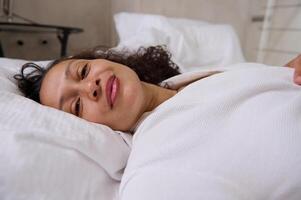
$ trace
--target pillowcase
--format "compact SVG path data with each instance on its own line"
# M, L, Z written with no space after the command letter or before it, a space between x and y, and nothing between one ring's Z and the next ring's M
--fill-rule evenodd
M244 59L238 38L232 27L226 24L222 25L213 24L203 21L191 20L183 18L170 18L158 15L152 15L122 12L114 15L115 26L119 37L119 43L116 48L117 50L126 48L127 49L134 50L142 46L146 47L153 45L166 45L169 51L172 53L174 62L178 64L182 72L195 71L199 69L199 67L212 67L223 66L244 61Z
M1 131L0 150L0 195L3 200L13 199L17 200L38 199L111 199L117 199L119 185L130 151L130 144L131 136L123 133L114 131L103 125L91 123L67 113L48 107L39 104L20 95L16 85L13 75L19 72L20 68L26 61L0 58L0 107L1 111L0 120ZM38 62L37 64L44 66L49 62Z

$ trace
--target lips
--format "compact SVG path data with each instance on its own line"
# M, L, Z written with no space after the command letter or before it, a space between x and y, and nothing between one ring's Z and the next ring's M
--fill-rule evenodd
M108 80L106 86L106 96L108 104L111 108L111 110L114 106L114 104L116 100L118 90L119 86L119 82L118 78L114 75L112 75Z

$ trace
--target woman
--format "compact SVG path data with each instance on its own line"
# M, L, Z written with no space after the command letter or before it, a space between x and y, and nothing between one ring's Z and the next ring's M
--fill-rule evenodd
M22 67L21 74L15 75L20 89L26 96L44 105L56 108L65 111L92 122L103 124L108 126L115 130L128 131L133 129L138 121L144 113L151 111L159 105L176 94L176 90L168 89L158 86L160 82L168 78L179 74L178 67L171 60L171 55L161 46L154 46L156 47L141 48L136 52L118 52L110 50L106 52L101 52L94 49L86 51L74 56L57 60L52 63L46 70L32 63L27 63ZM298 57L286 65L295 69L295 74L294 79L297 84L301 84L301 56ZM24 71L31 68L35 69L30 73L26 75Z
M45 105L66 111L90 121L105 124L116 130L130 131L138 127L133 138L133 147L120 185L119 194L123 200L175 199L300 199L301 169L300 138L300 87L292 84L291 71L283 68L243 69L220 73L192 83L179 92L180 87L172 87L168 89L158 86L160 82L179 73L176 66L170 59L170 55L164 48L157 46L139 50L134 53L109 51L104 53L87 52L73 57L56 61L46 70L32 64L24 65L20 75L15 76L19 81L19 87L27 96ZM294 81L300 85L301 55L286 65L295 69ZM33 67L35 71L27 75L23 71ZM148 111L152 111L145 119Z
M92 122L104 124L115 130L128 131L134 126L143 113L152 110L158 105L175 94L176 91L165 89L156 85L165 79L179 74L178 67L171 61L169 53L161 46L154 47L142 48L133 53L127 52L118 52L114 51L100 52L94 49L83 52L78 55L67 58L63 58L53 62L46 70L32 63L28 63L23 66L20 74L15 76L19 83L20 90L28 97L42 104L62 110L70 113ZM25 75L24 71L31 68L35 69L30 73Z

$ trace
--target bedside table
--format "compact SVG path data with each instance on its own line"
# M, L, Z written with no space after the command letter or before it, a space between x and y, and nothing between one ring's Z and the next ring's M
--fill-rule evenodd
M44 24L30 23L22 23L4 22L0 22L0 32L16 32L37 33L42 33L40 32L51 33L56 34L61 46L61 50L60 54L62 57L67 55L67 47L69 35L73 33L79 33L83 32L83 29L74 27L59 26L53 25ZM0 57L4 57L5 53L5 51L2 47L1 43L1 39L0 41Z

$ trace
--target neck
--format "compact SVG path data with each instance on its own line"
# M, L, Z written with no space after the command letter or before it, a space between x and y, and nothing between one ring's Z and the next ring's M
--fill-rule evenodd
M164 102L175 95L177 92L176 90L172 90L164 88L161 87L156 85L143 82L142 81L142 85L145 92L146 101L145 102L145 108L144 112L152 111L154 109L162 103Z

